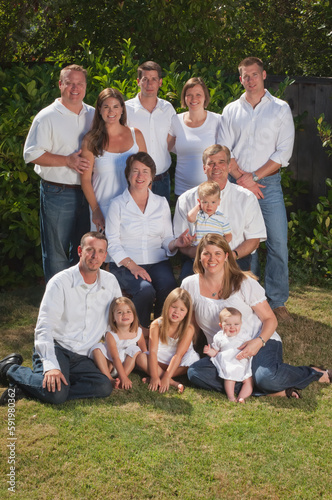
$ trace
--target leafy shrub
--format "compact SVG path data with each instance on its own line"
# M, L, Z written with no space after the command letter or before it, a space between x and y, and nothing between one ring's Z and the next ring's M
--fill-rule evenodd
M0 102L1 106L0 121L0 218L1 222L0 237L0 251L1 287L30 281L42 276L39 224L39 178L34 172L32 164L26 165L23 159L23 146L34 116L42 109L51 103L59 96L58 81L60 69L66 62L58 58L51 63L29 67L21 63L0 71ZM134 59L135 49L130 40L125 40L123 44L121 65L114 59L107 58L101 49L98 53L93 53L89 42L83 43L84 56L80 62L88 71L88 86L85 102L94 106L101 89L108 87L116 87L127 99L134 97L138 90L136 79L138 62ZM184 84L191 76L201 76L209 88L211 95L210 110L221 113L225 105L239 97L243 91L242 87L237 78L226 76L222 69L200 62L178 72L178 62L173 62L168 66L163 68L163 82L159 96L170 101L177 112L181 111L180 96ZM282 95L291 81L287 78L277 91L278 95ZM290 184L291 180L285 176L283 182Z
M310 271L313 276L318 274L325 277L332 278L332 226L331 222L332 216L332 180L327 178L326 183L329 189L327 196L321 196L314 210L309 213L301 210L290 213L289 230L289 255L290 259L298 263L302 261L304 266L309 266Z

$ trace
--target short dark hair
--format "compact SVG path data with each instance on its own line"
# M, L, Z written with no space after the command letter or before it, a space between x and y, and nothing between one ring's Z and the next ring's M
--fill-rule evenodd
M260 59L256 57L248 57L244 59L243 59L238 66L238 70L241 77L242 75L242 69L245 67L250 66L254 64L257 64L260 68L262 72L264 70L263 61Z
M159 79L163 78L162 77L162 71L161 66L157 63L153 61L146 61L139 66L137 70L137 75L138 79L141 79L142 77L143 71L157 71Z
M230 151L226 146L222 146L218 144L216 144L210 146L203 151L202 161L205 166L208 159L208 157L215 155L222 151L225 152L228 165L230 162Z
M131 168L134 162L137 161L142 163L146 166L151 170L152 182L156 174L156 166L154 161L150 155L148 153L140 151L140 152L131 155L126 159L125 175L128 185L129 186L130 186L129 181L129 177L131 172Z
M86 81L87 79L87 70L83 68L83 66L75 64L72 64L61 69L60 74L60 80L63 81L64 75L65 72L70 71L78 71L82 72L85 77Z
M182 90L181 95L181 107L184 108L186 107L185 99L187 90L197 85L201 85L203 89L204 95L204 106L205 108L209 105L210 101L210 96L209 91L205 83L202 78L198 77L193 77L188 80L185 84Z
M82 249L83 248L86 242L86 240L88 237L92 237L98 239L106 241L106 249L108 246L108 241L105 235L105 234L95 231L91 231L89 232L84 234L81 239L80 241L80 245Z

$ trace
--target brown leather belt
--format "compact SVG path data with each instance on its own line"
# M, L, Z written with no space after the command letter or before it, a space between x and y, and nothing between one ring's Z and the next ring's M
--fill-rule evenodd
M165 178L168 174L168 169L167 171L161 174L155 176L153 180L155 183L155 181L159 181Z
M53 182L42 179L42 181L40 181L44 184L47 184L63 188L76 189L82 190L80 185L76 185L64 184Z

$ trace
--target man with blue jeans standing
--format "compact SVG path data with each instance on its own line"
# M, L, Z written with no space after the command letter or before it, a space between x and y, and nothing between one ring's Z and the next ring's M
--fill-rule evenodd
M139 128L143 134L147 147L147 151L153 159L156 165L156 175L152 184L152 192L160 196L165 196L169 203L170 199L170 183L169 168L171 164L171 157L168 151L168 145L167 141L171 123L172 116L176 114L172 105L167 101L157 97L159 89L162 84L162 71L160 66L156 63L152 61L147 61L139 66L137 72L137 81L140 91L135 98L126 101L127 121L128 126Z
M59 85L61 96L49 106L40 111L33 120L24 148L24 160L35 164L35 171L41 177L40 194L40 219L41 241L44 273L46 282L55 274L78 262L77 255L77 249L82 235L88 231L90 227L88 205L81 188L80 174L88 168L90 162L80 156L82 139L90 128L94 114L94 108L85 104L83 100L86 92L86 70L77 65L72 65L61 69Z
M291 111L287 103L272 96L264 87L264 81L266 77L262 61L255 57L248 57L239 64L240 80L246 92L236 101L227 105L223 111L221 123L221 143L226 145L230 149L232 156L230 167L230 173L238 185L245 187L254 193L258 199L265 222L267 233L266 247L267 251L264 286L271 307L279 320L288 320L292 319L285 305L289 295L287 233L288 225L281 184L280 168L287 166L292 153L294 141L294 125ZM251 269L255 274L259 273L258 266Z
M111 382L95 365L88 355L92 346L99 341L107 329L109 306L112 300L122 295L118 282L112 274L99 269L107 256L107 238L98 232L91 232L84 235L78 248L79 263L57 274L49 281L40 308L35 333L33 361L33 369L21 366L23 360L21 354L11 354L0 361L0 380L4 384L8 381L10 385L0 398L0 404L5 405L9 399L17 400L26 397L31 397L47 403L59 404L72 399L110 396L112 389Z

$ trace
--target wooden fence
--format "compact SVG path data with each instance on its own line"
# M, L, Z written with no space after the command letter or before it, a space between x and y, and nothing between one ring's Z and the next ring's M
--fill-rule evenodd
M293 173L295 179L307 182L309 193L300 197L297 202L295 208L309 209L312 205L316 204L319 196L326 195L327 190L325 182L327 177L332 177L332 157L328 157L326 151L323 147L317 131L315 119L324 113L326 121L332 124L332 78L294 77L295 83L288 87L286 91L285 97L291 108L294 117L303 115L303 119L300 122L300 128L296 131L296 135L293 153L290 163L290 168ZM267 78L266 87L275 89L279 83L285 77L271 76Z

